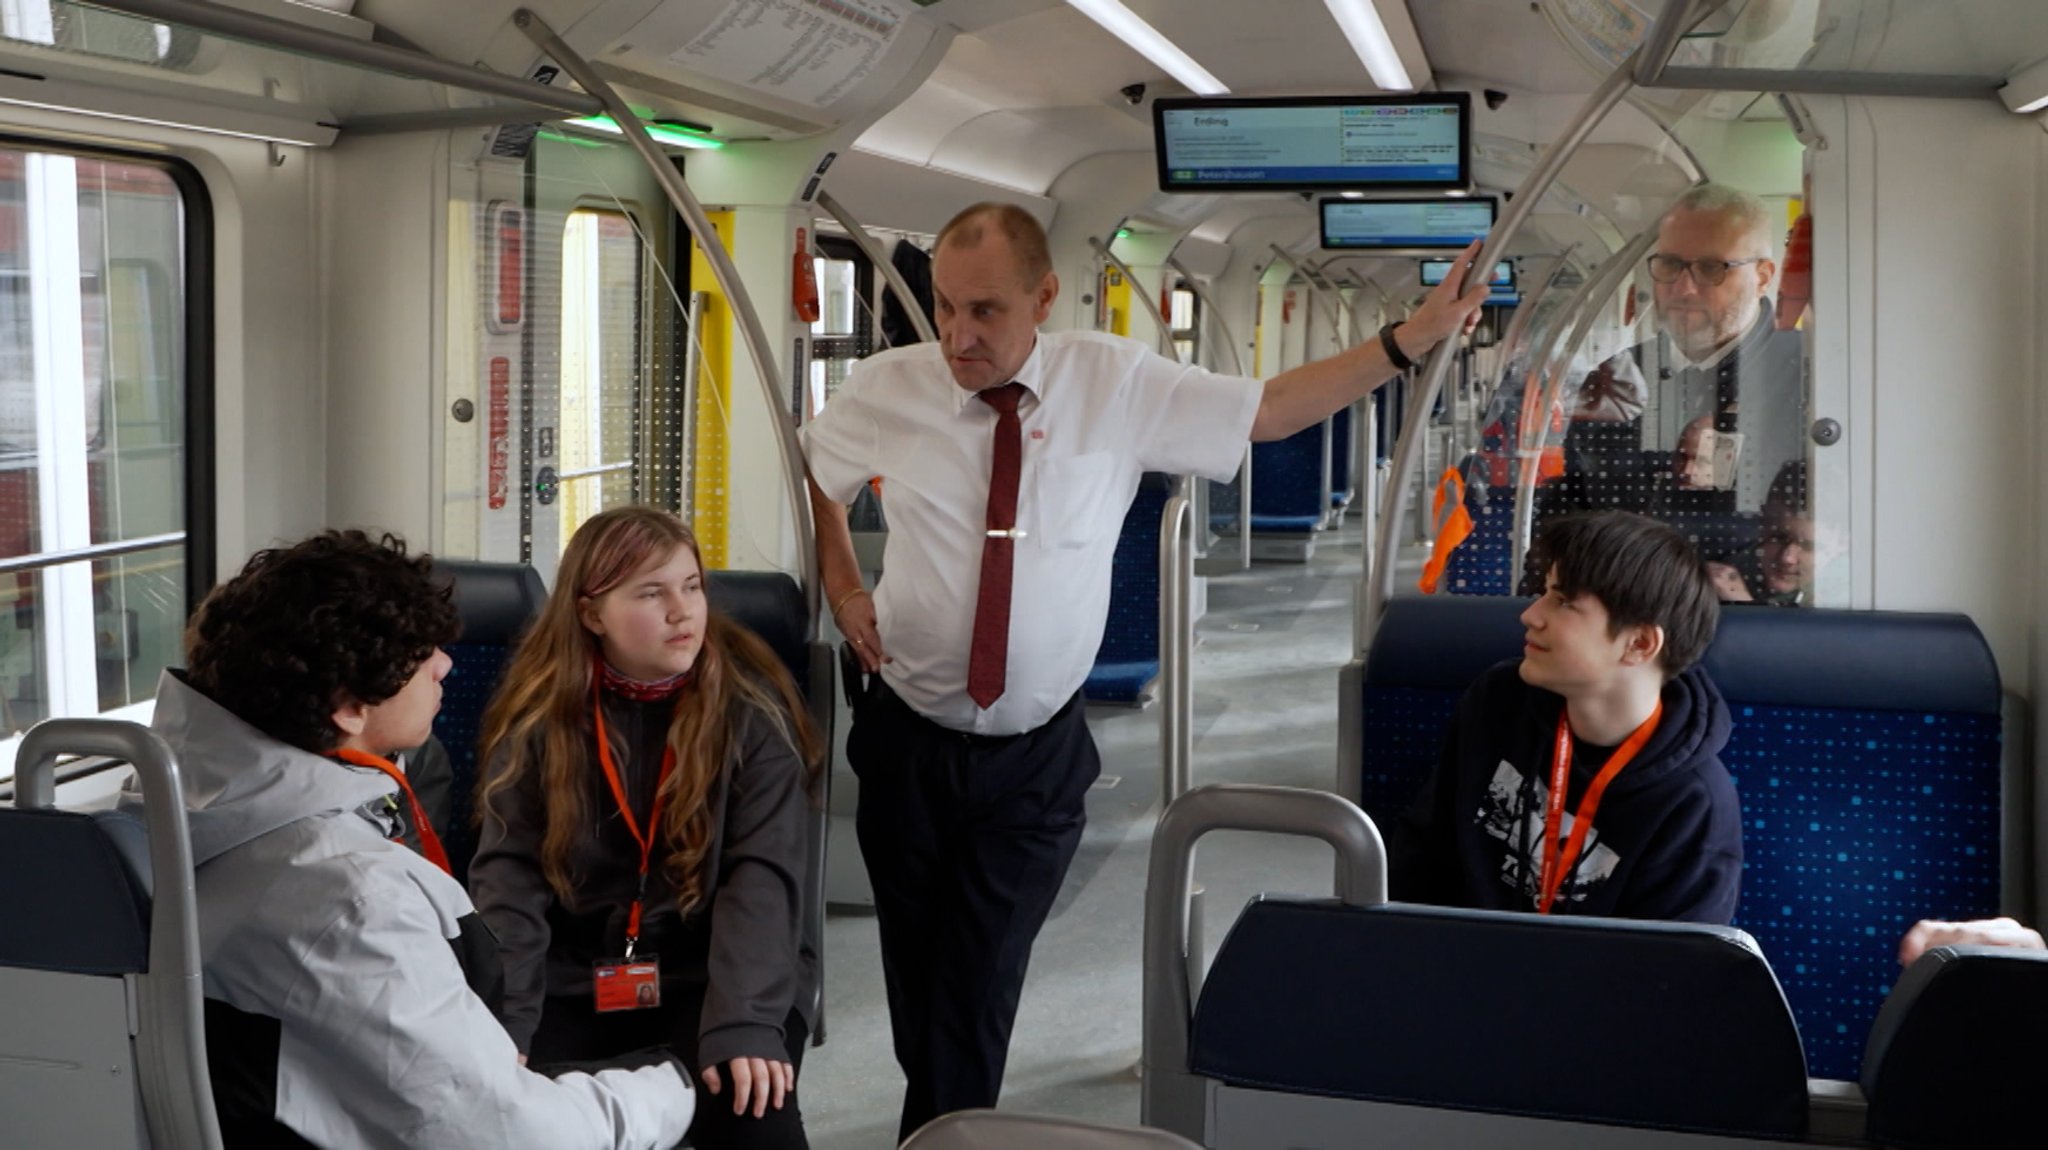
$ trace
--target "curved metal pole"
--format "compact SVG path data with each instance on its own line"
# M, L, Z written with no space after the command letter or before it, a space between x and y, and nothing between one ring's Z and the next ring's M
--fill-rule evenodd
M1666 67L1682 36L1695 22L1689 15L1698 5L1695 0L1667 0L1664 10L1657 18L1636 51L1632 77L1634 84L1645 86L1653 85ZM1713 0L1705 6L1710 10L1720 6L1718 0Z
M1098 238L1090 236L1089 241L1091 248L1122 275L1130 286L1132 293L1146 306L1158 332L1160 353L1179 362L1180 357L1174 345L1170 320L1160 308L1157 301L1124 260L1114 254L1110 247Z
M1547 366L1541 418L1547 422L1550 412L1557 408L1572 363L1599 318L1601 306L1626 279L1657 238L1657 230L1652 227L1615 255L1604 272L1593 281L1569 338ZM1525 562L1533 526L1533 501L1541 447L1532 449L1518 437L1518 454L1522 464L1517 477L1511 580L1519 578Z
M1575 242L1566 248L1549 274L1535 289L1524 297L1501 340L1502 355L1501 360L1502 376L1504 377L1531 325L1540 305L1557 282L1570 257L1580 245ZM1497 390L1501 380L1495 379L1487 396L1490 404L1492 390Z
M1142 1123L1204 1140L1206 1081L1191 1074L1188 1063L1193 994L1188 955L1194 852L1198 840L1211 831L1230 830L1304 836L1327 842L1335 852L1334 892L1349 906L1372 906L1386 902L1386 857L1380 833L1363 811L1347 800L1323 791L1255 785L1209 785L1190 792L1164 810L1153 835L1145 900L1142 1009Z
M638 152L703 251L715 279L730 304L767 403L783 460L792 521L799 536L797 551L807 603L806 640L817 639L821 598L815 541L806 483L806 469L793 421L785 415L779 377L771 344L745 285L710 220L677 169L650 139L636 114L603 78L535 13L523 7L514 13L514 23L591 95L599 99L633 148Z
M136 723L102 719L49 719L35 725L22 739L16 761L16 806L26 809L54 806L54 771L60 755L112 758L133 765L141 790L151 872L149 967L136 981L135 1007L140 1017L137 1070L152 1142L156 1145L218 1150L221 1146L204 1037L201 958L198 937L196 891L189 833L175 756L159 735Z
M1232 375L1244 375L1244 369L1241 352L1223 316L1222 310L1216 305L1206 286L1172 255L1165 260L1165 266L1179 274L1201 304L1204 316L1215 324L1230 355Z
M1171 254L1164 265L1179 274L1201 304L1204 318L1213 322L1230 357L1232 374L1242 376L1244 369L1241 351L1223 316L1206 286ZM1240 466L1239 478L1238 539L1241 570L1250 570L1252 563L1250 529L1253 454L1248 446Z
M839 223L885 281L902 305L922 341L936 343L938 338L930 319L897 268L882 252L879 245L860 223L827 192L820 190L813 200Z
M1323 303L1334 333L1341 328L1334 303L1325 299L1326 282L1321 282L1320 270L1295 258L1277 244L1269 244L1270 249L1276 257L1304 280L1311 292L1311 298Z
M1183 475L1177 481L1162 513L1159 564L1161 632L1161 697L1162 808L1187 792L1191 784L1192 731L1191 622L1193 530L1191 480Z
M1509 203L1506 214L1489 233L1478 259L1467 268L1461 287L1465 290L1484 282L1549 185L1554 181L1572 154L1630 88L1633 53L1602 82L1567 130L1551 145L1529 177ZM1459 341L1447 338L1434 349L1421 373L1422 382L1396 448L1390 490L1397 493L1406 489L1417 473L1418 447L1426 429L1427 414L1434 405ZM1367 585L1365 618L1359 630L1358 656L1363 657L1371 634L1393 593L1394 570L1400 535L1405 525L1406 505L1396 494L1383 514L1375 547L1374 572Z

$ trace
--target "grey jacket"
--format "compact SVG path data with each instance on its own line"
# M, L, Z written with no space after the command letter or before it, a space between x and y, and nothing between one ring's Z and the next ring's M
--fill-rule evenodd
M451 878L390 836L393 782L380 773L311 754L270 739L168 672L160 682L153 725L177 755L194 852L210 1067L228 1145L479 1148L522 1147L658 1148L681 1140L693 1116L694 1093L673 1062L549 1078L521 1068L513 1043L474 989L463 959L494 950L465 893Z

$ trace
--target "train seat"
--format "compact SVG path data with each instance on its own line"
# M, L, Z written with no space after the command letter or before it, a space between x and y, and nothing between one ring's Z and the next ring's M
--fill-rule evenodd
M1173 487L1173 477L1160 473L1145 473L1123 524L1112 565L1110 603L1103 639L1082 690L1088 702L1128 705L1141 704L1160 671L1160 555L1162 516Z
M922 1127L903 1144L903 1150L1200 1150L1196 1144L1165 1131L1136 1127L1106 1125L1066 1118L1030 1116L991 1110L972 1110L945 1114Z
M1353 458L1354 454L1353 437L1354 408L1348 406L1331 415L1329 500L1331 509L1340 516L1354 499Z
M1342 1146L1749 1146L1801 1141L1808 1135L1811 1098L1797 1027L1778 983L1753 939L1733 928L1421 907L1385 902L1385 859L1378 834L1363 813L1337 796L1276 787L1198 787L1169 808L1154 839L1146 921L1146 1120L1221 1150L1311 1150ZM1195 840L1213 830L1249 830L1319 837L1337 851L1337 900L1256 896L1236 920L1193 996L1185 909Z
M435 573L450 583L462 629L458 641L445 648L453 663L444 681L442 707L434 722L434 736L447 756L450 771L449 816L443 838L456 879L463 882L476 846L474 803L478 766L476 759L483 714L517 642L546 599L547 592L537 573L527 565L435 558Z
M1328 517L1330 484L1329 473L1330 424L1327 420L1280 440L1253 444L1252 529L1255 535L1307 536L1322 528Z
M1728 608L1704 663L1728 701L1735 726L1723 755L1743 801L1745 864L1736 924L1756 938L1786 989L1816 1076L1853 1081L1861 1064L1864 1040L1897 970L1893 952L1898 938L1920 916L1982 917L1997 913L2001 886L2001 795L2005 750L1997 669L1981 633L1962 615ZM1520 653L1522 599L1436 597L1394 599L1370 650L1363 678L1361 807L1383 823L1404 811L1435 764L1454 705L1470 681L1490 665Z
M0 1143L10 1146L219 1147L220 1140L208 1086L190 850L172 757L144 728L124 722L72 719L42 723L23 740L16 807L0 809L0 872L12 877L0 885ZM46 781L59 753L105 755L133 762L143 779L148 821L124 811L71 812L47 807L48 784L29 780L37 772ZM165 883L164 898L153 898L152 874L184 876Z
M835 666L829 649L806 639L810 608L798 580L783 572L714 570L707 573L707 595L712 607L759 636L780 658L806 700L812 721L824 746L829 748L833 741ZM825 865L829 796L820 790L809 830L809 859L804 881L805 938L814 944L820 975L813 1045L823 1044L825 1033L823 987L825 896ZM829 769L820 775L820 788L829 788Z
M1881 1009L1866 1049L1861 1081L1869 1103L1868 1138L1879 1145L1941 1150L2036 1146L2044 1140L2042 1109L2035 1094L2048 1079L2048 967L2048 953L1975 946L1932 948L1900 978Z

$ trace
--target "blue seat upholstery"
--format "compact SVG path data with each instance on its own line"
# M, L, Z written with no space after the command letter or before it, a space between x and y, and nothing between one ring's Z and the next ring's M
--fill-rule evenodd
M1539 919L1530 915L1384 904L1369 907L1266 898L1253 900L1232 928L1205 980L1194 1016L1189 1065L1197 1074L1229 1085L1299 1094L1731 1136L1797 1139L1805 1134L1808 1109L1806 1073L1796 1028L1770 969L1747 937L1726 927L1588 919Z
M1352 407L1346 406L1333 414L1330 419L1331 435L1330 503L1333 508L1342 508L1350 503L1353 492L1352 466L1353 458L1352 431L1353 417Z
M1816 1076L1855 1078L1870 1024L1897 972L1893 947L1905 928L1932 908L1954 917L1995 914L2000 895L2001 691L1991 652L1974 625L1964 616L1755 608L1728 608L1703 663L1729 702L1734 729L1723 755L1743 804L1745 867L1736 923L1756 937L1784 984ZM1471 680L1490 665L1520 654L1520 599L1431 597L1393 600L1368 657L1364 678L1362 807L1383 825L1404 813L1434 765L1456 702Z
M1109 610L1102 642L1082 691L1089 702L1135 704L1160 671L1159 605L1160 601L1159 570L1162 514L1172 491L1172 477L1159 473L1146 473L1126 516L1113 559Z
M1861 1082L1870 1106L1868 1136L1877 1144L1926 1150L2038 1146L2048 1139L2048 1127L2035 1094L2048 1078L2048 953L1973 946L1933 948L1902 976L1880 1012L1866 1049Z
M781 572L719 570L707 572L707 592L711 607L753 631L778 655L805 698L811 694L809 645L804 632L808 611L802 589L794 578Z
M1281 440L1253 444L1252 528L1255 533L1310 534L1323 524L1327 513L1328 495L1323 469L1324 428L1319 423Z
M450 582L461 627L459 640L445 648L453 664L443 684L442 707L434 722L434 735L447 754L451 773L450 812L444 842L456 880L465 882L467 868L476 848L474 805L478 770L477 753L483 714L517 642L546 600L547 591L535 570L525 565L436 558L435 573Z
M1514 488L1502 486L1479 490L1468 487L1466 507L1473 523L1472 532L1451 555L1446 565L1443 591L1448 594L1470 596L1504 596L1514 593L1512 530L1514 518Z

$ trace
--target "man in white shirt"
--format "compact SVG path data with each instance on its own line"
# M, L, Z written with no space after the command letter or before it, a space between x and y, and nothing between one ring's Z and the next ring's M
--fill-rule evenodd
M932 277L941 341L894 350L858 363L834 401L804 432L824 589L839 626L874 677L856 712L846 751L863 789L856 824L875 893L896 1054L908 1081L900 1137L944 1112L995 1105L1031 944L1049 912L1082 833L1085 794L1100 768L1078 693L1106 627L1112 553L1142 473L1151 470L1228 479L1250 440L1281 439L1358 400L1473 320L1488 291L1484 279L1460 300L1453 275L1409 318L1359 346L1262 383L1177 364L1126 338L1095 333L1039 334L1058 292L1042 228L1015 205L980 204L961 213L939 234ZM878 476L890 525L882 579L871 598L861 587L845 506Z

